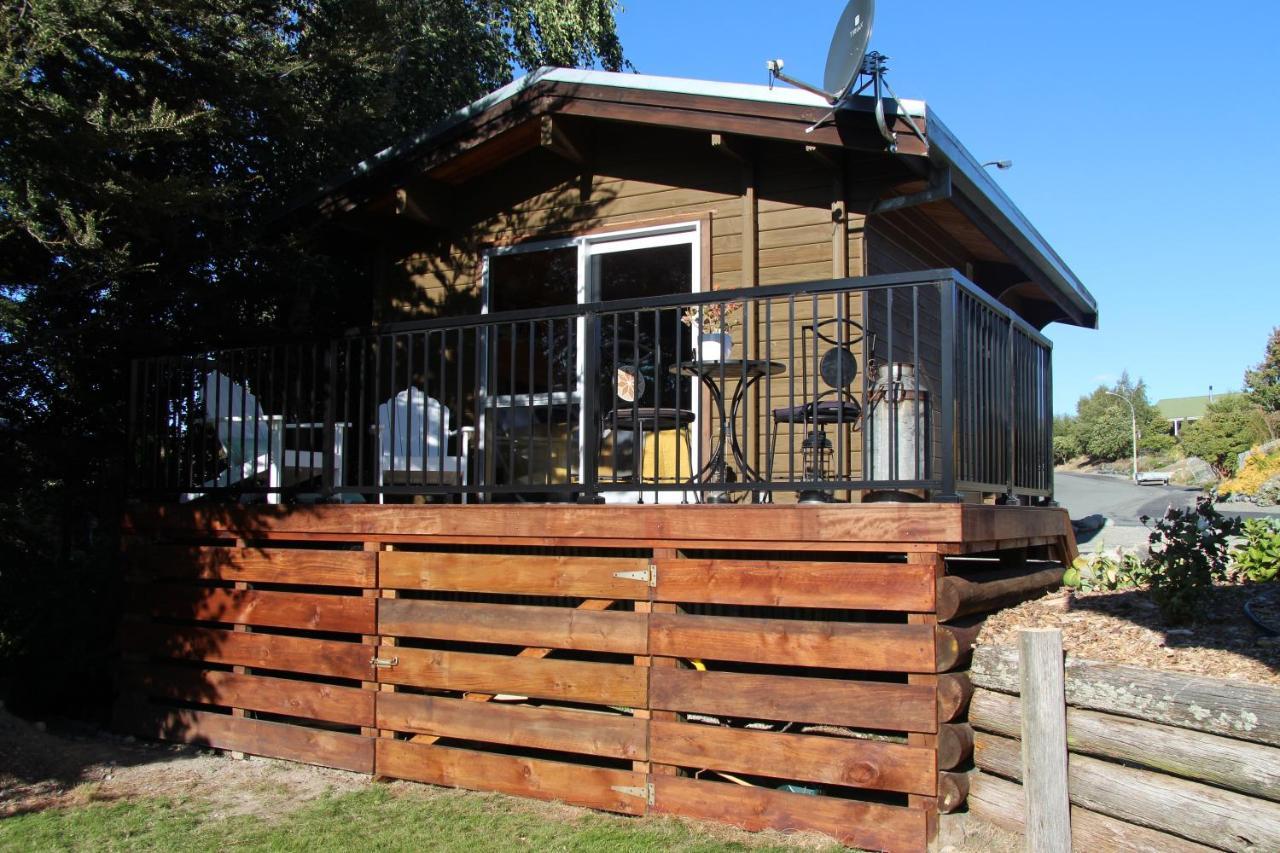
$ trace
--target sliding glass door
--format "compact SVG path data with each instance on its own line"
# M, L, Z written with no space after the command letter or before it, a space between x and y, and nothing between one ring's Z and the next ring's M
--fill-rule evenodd
M600 323L599 380L590 392L598 395L600 422L588 423L583 370L586 343L582 318L524 322L494 328L489 334L483 396L486 423L482 425L481 442L488 481L504 485L528 485L532 496L538 487L575 482L585 465L583 436L591 429L600 437L602 480L634 480L634 459L640 437L610 429L612 413L620 406L674 406L679 400L686 409L697 410L692 389L669 370L691 352L687 329L679 329L679 309L607 314ZM485 313L690 293L698 289L701 275L697 224L517 246L493 251L485 263ZM639 398L619 399L619 369L631 376L625 397L640 389ZM620 494L622 500L639 498Z

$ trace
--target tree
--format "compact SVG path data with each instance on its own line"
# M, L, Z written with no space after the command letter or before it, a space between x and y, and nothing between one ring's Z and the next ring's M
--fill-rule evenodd
M1271 332L1262 361L1244 374L1244 387L1250 398L1263 412L1269 434L1273 439L1280 428L1280 327L1276 327Z
M1054 417L1053 426L1053 451L1055 464L1062 464L1082 455L1084 451L1078 432L1078 419L1069 415L1059 415Z
M1132 402L1137 423L1141 448L1156 450L1167 449L1172 441L1164 436L1167 431L1167 424L1147 398L1145 383L1141 380L1134 384L1126 371L1113 387L1100 386L1089 396L1080 398L1077 407L1076 435L1081 450L1095 460L1110 461L1129 457L1132 452L1132 420L1129 405L1107 392L1113 392L1121 395Z
M1246 395L1231 395L1208 405L1205 417L1191 424L1182 433L1182 444L1188 454L1202 458L1211 465L1220 476L1227 476L1236 470L1238 455L1268 437L1260 411Z
M63 685L77 696L90 692L81 680L106 677L102 661L113 626L114 522L119 516L128 357L141 351L220 344L265 328L323 329L368 307L349 303L358 272L309 248L306 235L264 236L262 224L307 182L329 176L510 80L517 65L625 65L614 24L615 0L179 0L16 0L0 15L0 454L8 471L0 500L0 675L37 691Z

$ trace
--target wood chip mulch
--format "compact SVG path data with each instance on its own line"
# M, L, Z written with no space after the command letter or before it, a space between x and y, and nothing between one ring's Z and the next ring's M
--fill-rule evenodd
M1016 646L1018 629L1028 627L1053 627L1062 629L1065 653L1080 658L1280 686L1280 637L1268 636L1246 619L1243 603L1280 584L1216 587L1198 621L1186 627L1169 628L1162 623L1158 610L1146 591L1079 593L1059 591L988 617L978 638L981 644Z

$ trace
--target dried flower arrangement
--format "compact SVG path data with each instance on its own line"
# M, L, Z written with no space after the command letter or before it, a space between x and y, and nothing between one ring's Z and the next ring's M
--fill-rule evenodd
M744 304L740 301L733 301L690 306L686 307L681 318L683 323L690 328L696 328L707 333L726 332L735 324L734 317Z

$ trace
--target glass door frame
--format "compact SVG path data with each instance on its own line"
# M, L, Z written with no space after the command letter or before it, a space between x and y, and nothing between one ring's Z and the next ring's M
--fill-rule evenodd
M577 305L599 301L599 280L593 273L592 257L650 248L689 245L691 260L691 293L703 292L703 254L704 224L701 218L677 223L612 230L566 238L532 241L491 248L483 252L481 259L482 316L491 314L492 290L490 275L492 257L571 248L577 248ZM584 399L585 319L581 317L576 320L575 387L565 401L570 404L578 403L579 436L585 435L587 415ZM482 400L488 401L488 367L489 333L486 329L481 354L479 393ZM481 408L481 421L478 427L479 454L486 468L486 476L490 475L489 456L485 451L487 431L485 422L489 406L487 402ZM693 430L694 455L691 465L695 467L701 449L700 430ZM586 462L584 442L579 439L579 472L584 471ZM691 400L697 418L701 413L701 395L694 393Z

